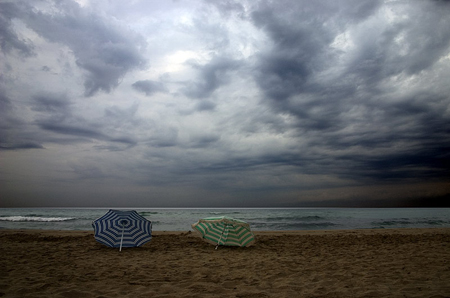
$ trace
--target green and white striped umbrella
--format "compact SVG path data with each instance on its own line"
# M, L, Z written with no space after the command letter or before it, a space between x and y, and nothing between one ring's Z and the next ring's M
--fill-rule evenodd
M255 241L254 235L251 231L249 224L243 221L224 216L219 217L210 217L201 219L196 223L192 225L193 230L199 233L206 242L216 245L216 250L219 245L232 246L239 246L243 247L252 245Z

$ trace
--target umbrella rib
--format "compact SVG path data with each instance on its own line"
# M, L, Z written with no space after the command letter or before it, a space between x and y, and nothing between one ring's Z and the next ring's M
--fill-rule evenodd
M123 238L124 232L125 227L123 223L122 224L122 234L121 238L120 247L119 251L123 250L122 249Z

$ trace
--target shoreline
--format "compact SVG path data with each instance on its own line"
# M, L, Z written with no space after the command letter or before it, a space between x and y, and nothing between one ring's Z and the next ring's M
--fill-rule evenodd
M296 235L300 236L305 235L314 235L355 234L363 235L384 234L402 234L406 235L415 234L439 232L450 233L450 227L435 227L431 228L394 228L372 229L343 229L321 230L277 230L251 231L255 236L274 235ZM0 235L5 234L25 233L26 234L40 234L52 236L86 236L86 234L94 234L94 230L60 230L38 229L12 229L2 228L0 231ZM193 230L186 230L184 231L152 231L152 236L165 235L183 235L187 233L191 233L195 234Z
M218 250L201 239L196 233L187 231L153 231L153 240L138 248L124 248L121 253L116 249L107 247L95 241L92 231L21 230L0 229L0 263L6 273L0 276L0 296L11 297L221 297L450 297L450 228L427 228L413 229L394 229L328 230L292 231L254 231L256 242L253 246L242 248L220 246Z

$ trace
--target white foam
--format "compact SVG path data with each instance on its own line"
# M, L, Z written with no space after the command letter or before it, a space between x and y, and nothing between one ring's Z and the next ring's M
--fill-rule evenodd
M6 217L0 217L0 221L4 221L21 222L55 222L66 221L76 219L74 218L54 217L37 217L19 216L10 216Z

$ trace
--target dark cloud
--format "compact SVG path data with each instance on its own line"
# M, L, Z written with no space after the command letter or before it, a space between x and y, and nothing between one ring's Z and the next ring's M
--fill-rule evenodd
M21 55L26 57L34 55L34 47L31 41L27 39L21 37L14 31L12 23L12 19L19 15L19 11L16 6L12 3L5 2L7 3L0 3L0 47L3 52L8 54L14 49Z
M207 98L211 96L213 92L229 81L229 73L239 67L239 62L235 60L225 57L213 57L206 65L201 65L195 61L191 60L189 64L200 73L199 74L197 81L189 82L186 87L181 90L187 96L191 98L199 98L197 99Z
M43 149L44 147L40 144L30 142L32 143L18 143L5 146L0 145L0 149L3 150L9 150L28 149Z
M0 86L0 149L6 150L27 149L42 149L43 147L41 143L26 129L27 125L18 117L14 107L12 99L7 94L6 90Z
M42 129L65 135L70 135L88 138L99 139L105 139L106 137L104 134L94 129L75 126L64 125L60 124L52 123L40 123L39 125Z
M190 141L190 147L199 148L206 148L211 146L218 142L220 140L220 136L219 135L211 134L201 134L203 135L199 135L191 136Z
M365 20L376 12L384 2L380 0L373 0L375 1L367 0L361 0L363 1L355 0L349 0L351 1L339 2L330 1L326 4L330 5L330 8L335 14L339 16L339 23L343 22L346 26L347 23L357 23Z
M429 68L447 52L450 44L450 33L444 29L450 25L450 21L445 17L450 11L450 7L440 7L428 2L424 2L417 6L402 7L408 17L390 26L382 27L378 30L374 30L371 34L358 39L353 59L348 65L346 75L359 85L376 88L377 84L390 77L402 74L413 75ZM433 20L423 11L433 11ZM394 6L392 9L401 9Z
M245 16L245 12L246 10L243 4L237 1L231 0L222 0L218 1L210 0L206 0L209 4L214 5L220 13L228 17L233 14L236 14L243 17Z
M142 92L146 94L146 96L150 96L156 93L161 92L168 92L168 90L164 85L163 83L155 81L149 80L144 80L142 81L138 81L133 84L132 83L132 87L138 91Z
M295 204L288 207L328 207L351 208L355 207L364 208L415 208L419 207L424 208L450 208L450 195L444 195L442 196L425 196L415 197L399 198L381 199L365 199L360 197L356 198L340 200L333 200L313 201L315 200Z
M67 138L71 138L73 142L86 142L90 140L97 140L106 142L106 145L102 145L96 146L97 149L114 150L114 151L126 149L136 145L137 141L131 136L126 135L119 129L117 129L117 124L109 125L104 121L100 126L98 122L91 120L87 120L82 117L74 115L73 106L73 102L64 94L42 94L34 96L31 101L31 110L38 112L35 123L44 133L39 133L33 136L41 141L45 141L63 144L67 144ZM111 123L118 122L122 125L126 121L132 119L138 107L133 105L128 111L116 108L112 108L106 109L105 114ZM55 135L65 136L62 138L54 138ZM127 147L114 145L118 143Z
M28 164L38 162L51 179L77 185L71 188L108 203L111 193L119 206L121 195L143 205L156 204L218 206L301 206L328 205L345 206L392 206L414 202L427 205L421 198L444 197L448 193L450 134L449 118L450 86L447 74L450 70L450 5L442 1L401 2L397 1L239 1L228 0L193 2L168 1L158 2L138 1L128 4L93 1L46 1L4 1L0 5L0 49L6 59L0 60L0 147L8 163L2 173L19 178ZM101 191L90 192L88 183L104 184ZM55 199L60 193L50 189L46 195ZM420 184L420 192L404 191ZM109 191L120 185L122 192Z
M100 90L107 92L118 86L121 78L131 69L143 66L145 62L143 58L135 48L130 48L129 43L125 38L120 38L115 45L110 42L106 42L93 49L91 52L80 51L77 62L77 65L88 71L88 76L84 84L86 96L91 96Z
M63 115L64 117L68 114L70 114L70 106L71 104L66 95L62 94L63 95L55 94L40 94L42 95L37 95L33 97L32 102L32 110L40 112L44 112L53 115Z
M268 105L278 113L288 113L296 118L290 127L297 131L299 137L308 140L310 151L286 159L283 163L293 165L297 164L300 172L317 174L321 172L333 173L339 177L357 180L370 178L376 180L448 176L448 155L444 154L448 147L448 117L444 111L448 101L448 95L441 96L431 93L417 93L412 97L387 95L393 90L386 89L380 85L391 77L403 74L412 75L429 68L448 51L450 38L444 27L450 19L443 16L427 22L429 15L416 6L400 7L393 6L389 9L401 9L410 16L390 26L378 23L380 30L359 38L355 42L348 63L344 64L345 71L331 80L323 80L322 73L333 71L342 55L331 46L337 36L347 30L349 24L354 24L366 20L379 10L380 2L341 3L334 12L330 9L336 4L312 3L290 3L293 13L288 12L282 7L260 5L251 15L253 23L266 32L273 46L261 54L254 75L257 83L264 92ZM449 7L441 8L428 3L423 3L427 11L441 10L438 14L448 13ZM328 153L311 154L313 147ZM336 19L345 15L346 24ZM400 143L407 147L403 150L397 150ZM265 158L258 162L264 163L273 161ZM347 151L354 151L353 155L348 155ZM409 40L399 43L400 38ZM337 26L328 26L331 22Z
M37 124L41 129L62 135L80 137L83 139L92 139L110 142L124 144L130 146L136 145L136 141L132 137L126 136L121 136L115 137L108 135L104 133L99 129L84 126L80 124L78 125L70 125L62 123L44 122ZM113 147L101 146L100 148L113 148ZM120 147L114 147L116 150Z
M284 9L275 10L271 7L263 7L252 13L252 19L255 25L265 31L273 43L273 47L260 55L255 77L259 85L264 91L267 97L276 100L283 100L293 95L309 91L311 82L311 76L315 73L321 71L324 67L323 62L326 54L334 54L332 53L326 53L328 47L333 40L335 32L329 30L326 25L321 19L325 17L322 11L318 12L318 16L314 18L307 17L311 12L306 9L295 10L297 13L293 15L287 14L286 16ZM293 2L292 5L297 6Z
M196 106L196 110L199 111L213 111L215 109L216 105L215 103L207 100L201 100Z
M7 112L11 111L12 107L12 103L8 96L5 93L2 87L0 90L0 113L4 114L2 115L7 115ZM4 119L4 117L1 118Z

